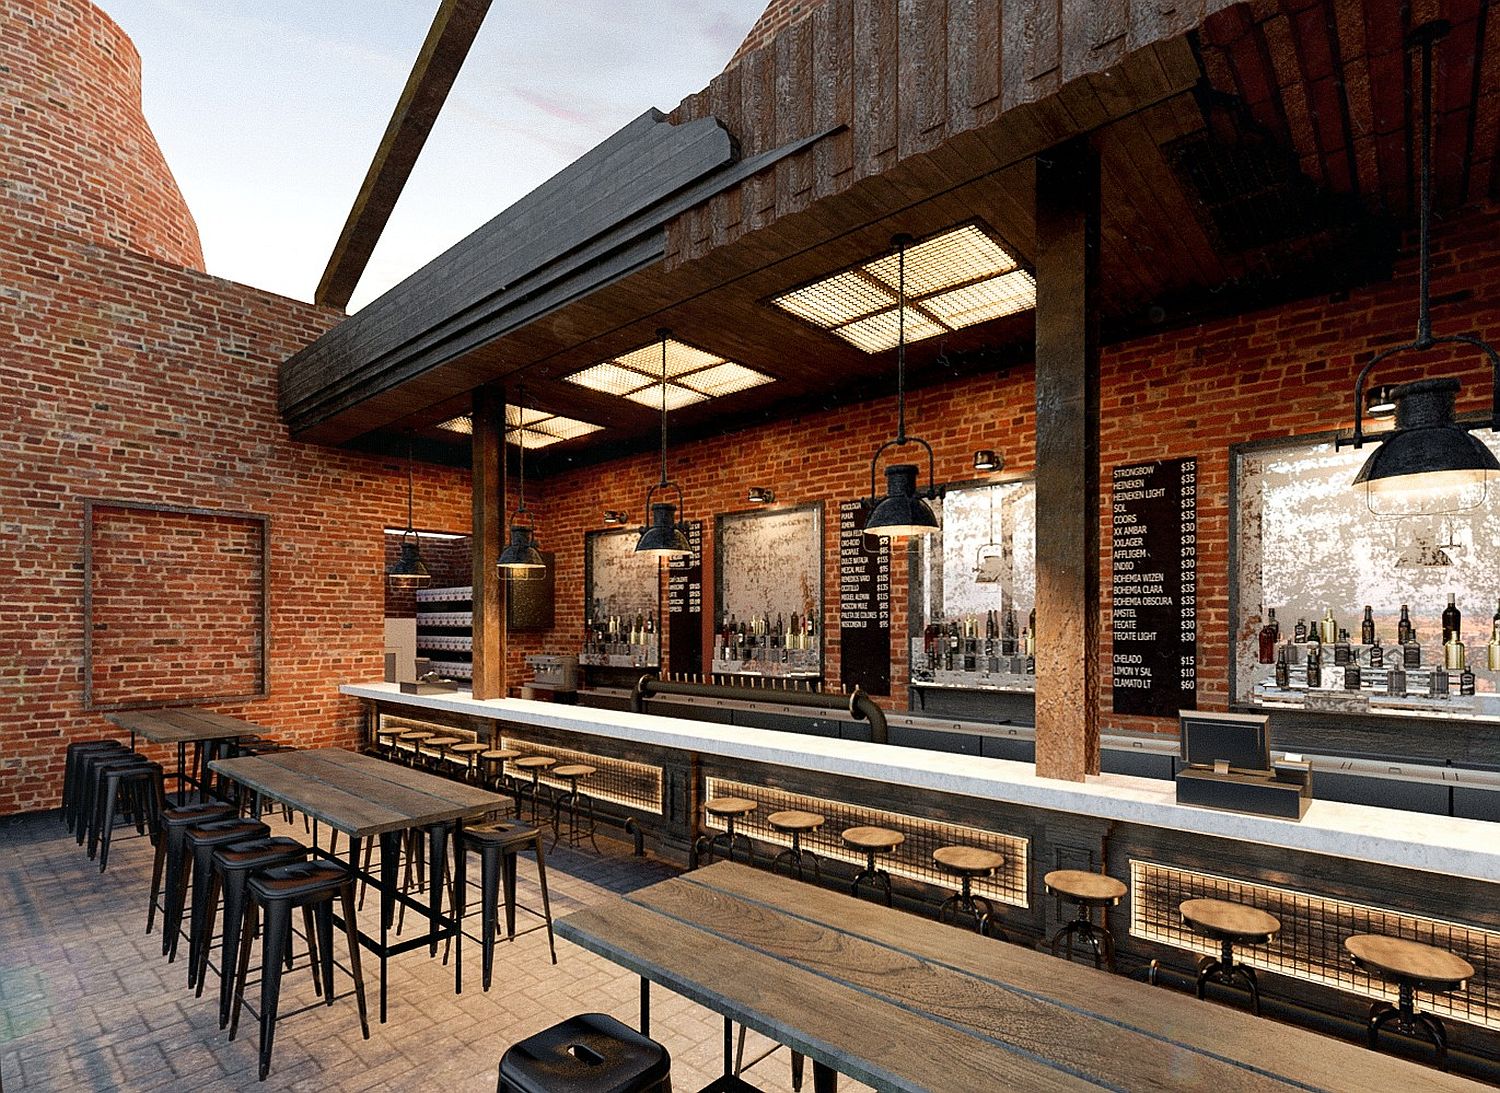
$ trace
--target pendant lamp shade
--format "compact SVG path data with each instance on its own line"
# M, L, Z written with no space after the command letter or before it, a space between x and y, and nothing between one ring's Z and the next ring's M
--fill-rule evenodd
M651 523L642 533L635 547L635 552L649 554L667 558L691 555L692 551L687 537L675 518L676 513L675 506L668 502L655 502L650 505L651 513Z
M501 568L510 572L506 575L525 576L545 569L545 564L535 544L530 527L513 524L510 529L510 542L501 553L497 564Z
M864 529L865 533L888 537L907 537L934 533L938 528L938 521L928 501L917 493L918 466L914 464L893 464L886 467L887 495L881 499L868 519Z
M1356 487L1364 487L1372 498L1387 498L1398 502L1414 494L1428 495L1486 486L1488 473L1500 472L1500 461L1481 440L1455 422L1454 401L1461 384L1454 378L1438 378L1408 383L1394 389L1397 429L1373 450L1354 481Z
M407 527L402 535L399 559L385 570L389 587L400 589L411 589L427 586L433 578L420 557L419 536L414 530L413 507L414 488L413 483L413 455L411 438L408 434L407 492L408 512Z

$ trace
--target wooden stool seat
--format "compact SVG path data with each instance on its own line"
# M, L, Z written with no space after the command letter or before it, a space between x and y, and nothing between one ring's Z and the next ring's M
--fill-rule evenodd
M566 764L552 769L551 774L555 777L566 779L577 779L587 777L596 773L597 768L583 764Z
M376 731L377 738L395 738L402 735L403 730L396 728L381 728ZM247 740L243 739L239 743L245 744Z
M708 800L704 805L705 811L711 815L722 817L738 817L754 812L758 809L758 804L754 801L746 798L734 797L724 797Z
M1364 934L1351 936L1343 944L1358 967L1392 981L1410 983L1416 990L1444 992L1458 989L1477 973L1471 962L1447 950L1415 941L1379 935Z
M905 836L899 832L889 829L873 826L862 826L847 829L842 832L842 839L850 847L864 851L891 852L905 842Z
M508 749L488 748L480 752L480 759L486 761L497 761L502 762L511 761L521 758L521 753Z
M934 851L932 857L934 862L947 873L962 877L990 877L1005 864L1005 857L997 852L969 846L944 846Z
M419 730L411 730L400 733L398 739L409 742L427 740L437 735L431 732Z
M513 760L513 765L519 769L540 771L548 769L556 765L557 760L551 756L531 755L526 755Z
M1196 932L1216 940L1241 944L1266 944L1282 929L1279 919L1269 913L1244 905L1216 899L1194 899L1185 901L1178 907L1183 921Z
M767 824L774 830L784 833L805 833L822 828L826 818L819 814L797 810L783 810L767 816Z
M1104 874L1081 870L1056 870L1046 874L1043 879L1045 891L1075 904L1089 906L1115 906L1122 900L1128 889L1123 882Z
M443 736L436 736L430 738L425 741L425 746L430 747L446 747L457 744L462 743L462 738Z
M451 753L458 755L472 755L484 752L488 749L488 745L481 742L470 741L466 741L453 745L450 749Z

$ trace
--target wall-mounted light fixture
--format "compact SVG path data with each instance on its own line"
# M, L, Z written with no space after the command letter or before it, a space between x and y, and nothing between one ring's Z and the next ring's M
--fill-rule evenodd
M683 494L679 485L669 479L667 470L668 350L670 331L664 328L657 331L661 349L661 473L659 482L649 488L646 500L648 523L642 530L634 552L652 554L660 558L691 556L692 551L685 526L676 519L684 504ZM658 489L664 493L669 488L676 491L677 505L654 499Z
M867 533L889 538L902 538L935 532L939 524L928 502L940 496L935 485L935 458L931 445L923 439L907 436L905 404L905 252L911 236L899 234L893 238L897 261L897 314L898 428L896 437L883 443L872 457L870 474L872 511L863 530ZM905 463L886 466L887 494L877 500L875 492L875 477L880 457L887 448L918 444L926 449L929 459L929 487L920 495L917 488L918 465Z
M748 502L755 504L769 504L775 501L774 491L768 487L758 486L751 486L748 490Z
M995 472L1001 470L1004 465L1003 457L998 451L987 449L976 450L973 459L973 466L976 471L983 472Z
M1385 394L1394 405L1396 429L1382 436L1353 482L1365 490L1369 509L1378 515L1407 515L1471 509L1485 502L1488 475L1500 469L1495 453L1455 420L1455 400L1460 384L1453 378L1428 378L1394 387ZM1445 20L1434 20L1415 29L1406 44L1421 50L1422 107L1419 220L1419 289L1417 335L1412 342L1376 353L1359 373L1354 394L1354 427L1352 439L1338 438L1336 448L1364 446L1363 410L1372 404L1365 399L1365 382L1374 367L1402 352L1424 352L1440 346L1466 345L1485 353L1493 373L1493 395L1490 428L1500 430L1500 353L1476 335L1433 336L1430 315L1430 262L1432 98L1432 57L1434 45L1452 29Z
M413 482L413 447L411 435L408 433L407 487L408 499L408 519L406 528L402 534L399 559L386 570L387 583L394 588L420 588L430 583L432 576L420 557L419 537L414 529L413 512L414 487Z
M608 509L604 511L602 519L605 525L613 526L622 525L627 522L627 514L621 510Z
M1389 417L1394 415L1396 410L1395 385L1383 384L1372 388L1366 398L1366 412L1373 417Z

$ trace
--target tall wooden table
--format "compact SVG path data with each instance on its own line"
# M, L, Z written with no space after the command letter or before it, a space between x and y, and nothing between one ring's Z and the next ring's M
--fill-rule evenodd
M377 887L380 894L380 929L378 939L359 929L360 942L380 959L380 1022L387 1021L387 959L426 944L434 955L440 938L454 938L456 992L462 991L462 920L466 895L466 854L462 847L463 821L509 805L509 798L374 757L335 748L327 748L216 760L210 768L268 798L283 802L349 836L348 861L351 868ZM403 834L414 828L427 828L432 862L427 907L397 889L397 866ZM427 935L392 943L390 932L397 900L424 912L430 921ZM455 896L451 919L442 914L442 889L450 828L456 852ZM364 873L358 861L364 839L378 836L382 853L378 878Z
M1410 1091L1471 1089L1472 1083L1410 1062L1083 966L726 861L564 917L555 927L560 935L641 975L643 1032L649 1029L649 982L657 982L725 1016L727 1070L730 1021L745 1024L813 1059L815 1090L834 1090L840 1072L880 1089L964 1093L985 1090L1159 1089L1284 1090L1400 1089Z
M206 792L196 758L194 765L195 773L187 774L185 760L186 746L190 743L195 746L195 754L207 741L230 740L259 734L263 728L252 723L220 714L188 707L177 707L123 711L107 714L107 720L131 734L131 748L135 746L136 737L140 736L153 743L177 745L177 771L175 775L180 800L184 798L187 785L199 791L200 801Z

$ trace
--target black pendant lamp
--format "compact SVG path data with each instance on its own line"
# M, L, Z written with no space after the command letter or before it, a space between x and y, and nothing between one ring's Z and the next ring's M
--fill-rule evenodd
M413 589L429 585L432 575L420 558L419 537L414 529L413 514L413 450L411 437L408 433L408 523L401 539L400 557L385 571L389 587L400 589Z
M661 344L662 363L661 384L661 474L659 482L649 488L646 500L647 526L643 527L634 551L666 558L690 556L692 552L684 524L677 520L677 513L683 508L684 500L680 486L669 480L667 469L667 346L671 331L662 328L656 332ZM665 492L669 487L677 493L677 505L653 499L658 490Z
M863 530L867 533L889 538L901 538L934 533L939 523L929 503L940 495L934 484L934 458L932 446L922 438L907 436L905 405L905 322L904 253L911 240L910 235L898 234L892 240L898 256L898 429L896 437L883 443L872 457L870 474L872 511ZM883 498L876 498L876 472L880 457L888 448L904 446L917 443L927 450L929 465L928 489L922 493L918 491L919 466L910 463L892 464L886 468L887 492Z
M516 429L519 447L519 506L509 526L509 542L500 555L497 563L504 577L514 580L540 579L545 569L545 564L537 548L525 503L525 406L524 387L519 396L518 423Z
M1367 407L1373 415L1394 403L1396 430L1383 436L1353 482L1365 491L1369 509L1378 515L1410 515L1469 509L1484 503L1489 475L1500 471L1500 462L1490 448L1455 420L1455 400L1461 384L1454 378L1430 378L1395 386L1378 387L1367 402L1364 387L1371 371L1388 358L1403 352L1424 352L1440 346L1467 345L1486 354L1494 377L1490 429L1500 431L1500 353L1476 335L1433 336L1430 315L1430 234L1431 204L1432 54L1435 43L1447 34L1451 25L1438 19L1413 30L1407 44L1421 49L1422 113L1420 163L1419 246L1419 304L1416 340L1376 354L1363 368L1356 382L1353 437L1338 439L1336 447L1362 447L1365 440L1361 411Z

